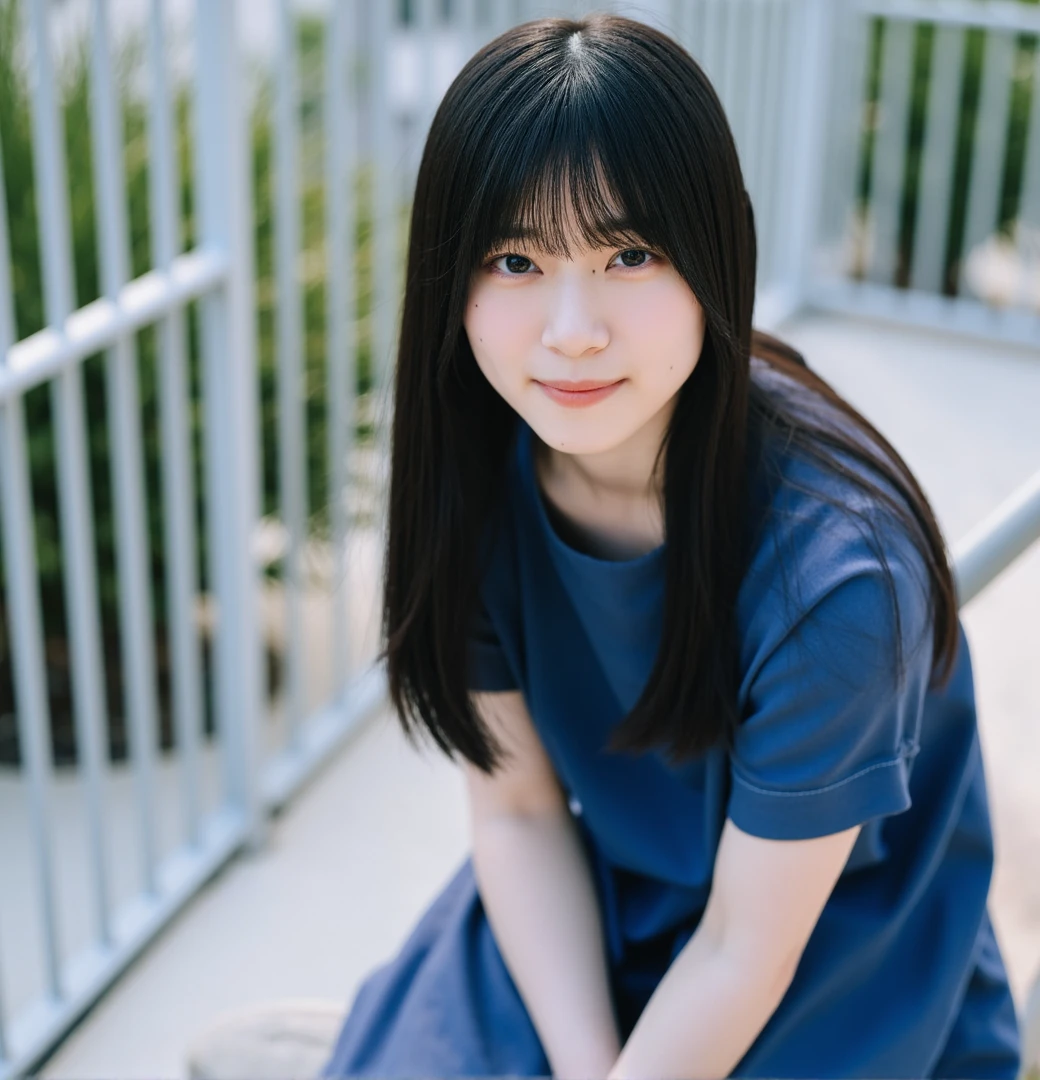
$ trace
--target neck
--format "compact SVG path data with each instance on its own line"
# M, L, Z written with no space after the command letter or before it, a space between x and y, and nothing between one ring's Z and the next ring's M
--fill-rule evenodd
M656 548L664 539L661 495L663 483L662 469L655 470L655 459L671 413L667 407L624 442L608 450L592 454L569 454L555 450L534 436L535 468L541 489L551 503L588 542L611 557L630 557Z
M536 449L545 476L559 483L573 484L584 489L594 497L642 502L659 499L663 483L662 469L655 470L656 458L674 406L672 401L624 442L605 451L588 454L570 454L553 449L535 436Z

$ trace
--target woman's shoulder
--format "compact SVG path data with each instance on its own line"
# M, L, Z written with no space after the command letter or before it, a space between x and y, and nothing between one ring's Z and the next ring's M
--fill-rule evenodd
M863 524L889 525L893 543L901 540L895 521L909 521L914 509L892 476L901 470L886 448L839 406L807 385L757 359L752 357L752 379L762 398L781 408L794 422L795 431L786 423L769 425L753 411L750 444L749 480L753 494L751 514L758 517L760 544L781 538L807 540L824 526L828 536L851 541L863 535Z
M878 590L896 597L900 607L919 609L929 601L929 573L914 529L912 508L879 461L886 461L887 452L839 408L800 383L760 361L753 361L753 377L760 390L783 403L786 413L810 421L795 440L783 432L759 432L753 443L754 460L751 466L751 544L746 573L738 602L740 620L749 633L758 625L764 636L782 635L825 599L849 581L874 582ZM810 429L822 426L861 446L876 464L827 440L814 440Z

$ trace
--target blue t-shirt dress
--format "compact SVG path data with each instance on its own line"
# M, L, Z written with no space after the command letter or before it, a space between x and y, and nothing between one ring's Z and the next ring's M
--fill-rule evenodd
M571 804L589 859L601 907L612 992L623 1042L661 978L692 934L707 903L717 846L727 815L744 832L777 840L819 837L863 824L859 839L819 919L786 996L732 1073L738 1077L1015 1078L1020 1064L1019 1031L1006 973L987 910L993 847L968 645L961 627L956 667L944 690L930 689L931 630L923 562L894 526L882 535L899 602L897 621L877 553L844 506L877 510L858 488L783 449L756 455L748 476L749 519L757 524L750 565L738 597L740 723L733 752L718 749L677 767L658 752L636 755L603 752L609 733L637 701L659 645L664 589L664 545L636 559L613 561L592 557L567 542L537 484L531 430L521 419L508 464L502 520L495 534L470 647L471 688L520 691ZM549 1062L494 940L468 858L419 921L398 954L363 982L321 1076L549 1076ZM752 375L773 394L807 393L757 360ZM898 630L904 653L905 677L897 680L892 657Z

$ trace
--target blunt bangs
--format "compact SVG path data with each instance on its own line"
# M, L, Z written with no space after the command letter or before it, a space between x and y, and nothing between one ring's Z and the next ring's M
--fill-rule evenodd
M558 258L572 258L575 239L588 248L645 244L669 258L693 287L720 247L716 208L703 198L722 177L736 176L738 197L744 190L735 153L723 160L732 146L721 108L706 77L693 59L673 44L665 49L653 31L629 23L622 34L609 16L582 20L544 19L514 29L508 47L493 41L470 62L484 70L462 82L481 102L457 100L451 104L455 123L467 116L471 127L458 142L459 242L458 270L467 275L514 240Z

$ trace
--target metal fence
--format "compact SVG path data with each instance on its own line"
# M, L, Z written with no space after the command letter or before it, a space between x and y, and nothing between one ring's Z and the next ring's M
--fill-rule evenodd
M815 306L1040 347L1040 8L1004 0L851 0L834 24L830 85L833 98L826 158L823 206L805 299Z
M965 290L965 262L950 258L1018 222L1016 258L1029 264L1028 228L1040 227L1040 11L1001 0L676 0L670 3L608 4L416 0L408 5L337 0L319 22L322 80L302 80L298 14L288 0L276 1L271 93L272 251L256 252L255 82L248 77L233 0L199 1L191 28L194 243L183 250L175 73L170 66L169 13L161 0L147 0L146 44L150 269L131 280L121 105L107 0L90 3L90 123L102 297L76 309L62 111L52 49L55 12L45 0L25 0L26 46L31 75L32 129L46 327L18 341L0 167L0 533L23 785L31 831L36 926L15 927L42 940L42 983L31 995L5 1000L5 957L0 954L0 1080L28 1072L201 885L243 845L262 844L267 814L287 800L383 696L384 682L356 616L377 627L379 443L396 328L403 220L424 133L446 82L474 49L516 20L611 7L655 22L687 44L715 81L735 130L760 230L758 323L772 325L807 304L1040 344L1040 299L1022 284L1006 306ZM50 393L56 447L62 563L88 875L93 924L87 944L70 951L59 927L48 692L25 401L42 387ZM89 454L83 368L104 353L122 655L139 879L123 900L113 892L104 795L111 781ZM276 702L267 699L260 628L264 577L260 419L256 266L271 261L275 389L279 605L284 604L284 681ZM965 602L1040 533L1040 482L1033 482L957 551L958 581ZM311 524L306 359L313 322L305 286L313 263L324 295L321 341L328 527L319 544ZM158 701L147 503L161 499L175 740L170 753L157 749ZM969 140L966 224L952 245L956 107L968 33L986 35L978 129ZM147 492L136 343L146 327L156 328L161 485ZM317 552L324 554L329 621L321 646L332 678L317 704L309 688L308 575ZM917 38L922 24L934 24L932 72L914 182L907 169ZM157 774L166 761L178 769L180 833L164 853L156 835ZM201 376L203 492L194 490L190 356L196 322ZM1011 88L1033 100L1027 133L1015 136L1011 182L1007 181ZM201 638L207 627L213 643L213 738L201 729L207 698ZM209 807L201 795L209 751L217 753L218 793ZM320 243L309 247L304 208L320 192ZM369 554L352 577L345 555L354 542ZM192 521L202 500L206 561ZM369 378L362 386L359 357L367 350Z

